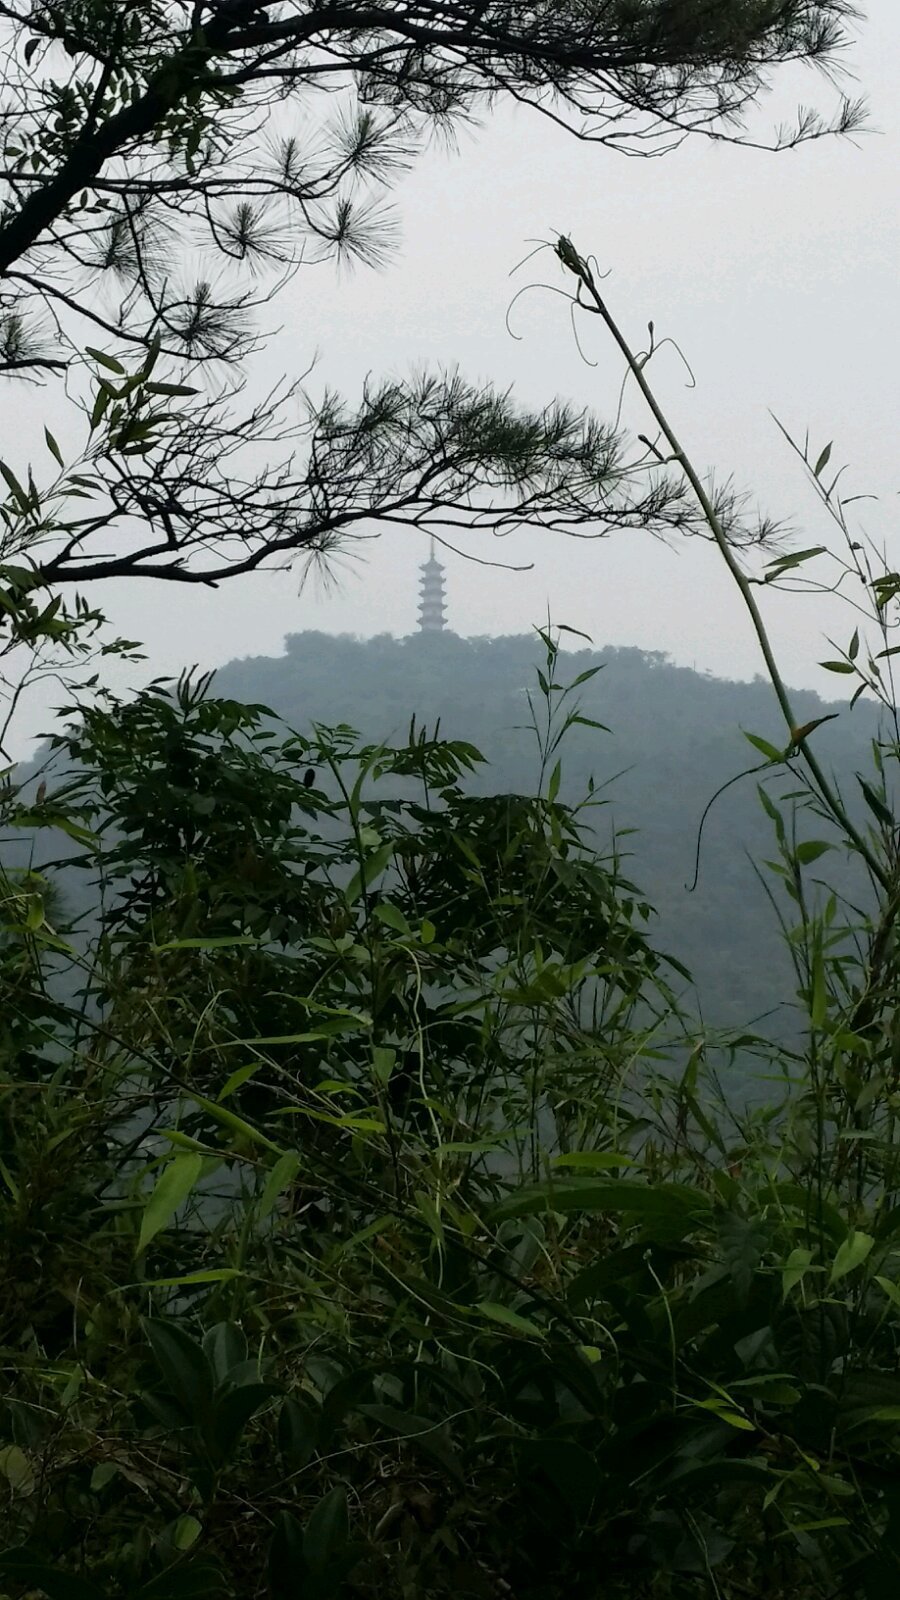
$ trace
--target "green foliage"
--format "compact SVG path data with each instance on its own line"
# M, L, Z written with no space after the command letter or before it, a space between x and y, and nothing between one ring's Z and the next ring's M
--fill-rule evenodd
M593 786L593 807L581 814L601 848L614 848L654 911L647 932L656 948L675 953L693 976L700 1013L708 1027L747 1033L749 1019L765 1017L765 1030L788 1040L797 1028L790 958L774 930L770 906L752 864L769 856L771 831L756 790L759 782L775 795L797 788L797 772L783 763L785 742L765 683L730 683L672 664L659 654L611 647L589 648L564 635L566 679L591 674L577 691L581 717L609 726L608 734L577 721L566 731L559 797L573 804ZM417 712L452 738L469 738L491 757L466 779L467 791L527 792L534 780L536 746L525 693L537 670L544 670L544 646L529 636L469 639L450 634L363 640L301 632L288 638L283 656L234 661L216 674L217 691L240 700L264 700L291 723L352 721L369 740L391 737ZM879 722L865 701L822 727L815 737L846 793L867 764ZM835 891L849 897L867 894L831 823L814 823L809 830L834 845L826 867ZM760 772L732 785L712 807L703 828L697 888L688 893L701 816L712 796L749 765L741 728L761 738ZM815 693L797 694L797 711L808 724L830 709ZM760 1069L744 1046L736 1070L747 1079ZM857 818L863 810L861 791L846 800ZM724 1039L721 1066L733 1076ZM764 758L782 763L764 770ZM548 757L547 783L556 761Z
M814 859L782 804L767 796L787 901L800 921L786 929L808 1015L808 1049L774 1051L787 1092L745 1112L716 1100L701 1030L681 1016L647 934L644 900L587 830L597 795L565 802L559 737L578 735L593 668L563 683L557 641L546 633L533 716L541 781L535 795L470 793L479 750L413 725L405 743L365 745L347 727L291 733L263 707L212 696L209 681L186 679L86 713L60 741L70 768L51 809L75 827L96 905L92 923L43 938L44 923L9 922L3 951L4 1012L17 1020L4 1045L2 1256L7 1391L0 1412L5 1584L14 1596L316 1595L595 1595L686 1597L705 1591L880 1595L895 1569L900 1326L889 951L877 971L830 905L810 910L802 886Z

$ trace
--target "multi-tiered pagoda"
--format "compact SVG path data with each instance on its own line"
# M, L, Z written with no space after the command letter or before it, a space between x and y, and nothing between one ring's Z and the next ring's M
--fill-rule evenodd
M436 558L434 542L432 539L429 559L420 567L419 633L443 632L446 628L446 614L444 568Z

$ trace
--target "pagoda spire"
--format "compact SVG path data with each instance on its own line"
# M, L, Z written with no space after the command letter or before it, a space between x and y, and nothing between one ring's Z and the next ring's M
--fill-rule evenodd
M429 559L420 567L419 633L443 632L446 628L446 612L444 578L444 568L436 557L434 540L432 536Z

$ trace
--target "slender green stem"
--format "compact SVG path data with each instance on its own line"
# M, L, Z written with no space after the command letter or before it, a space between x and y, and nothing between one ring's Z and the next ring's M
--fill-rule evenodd
M563 264L578 280L590 297L590 304L580 303L601 317L619 348L653 416L666 440L673 459L678 462L689 483L724 561L740 593L751 620L779 706L789 730L791 745L801 752L820 795L834 819L862 857L873 876L886 891L892 887L889 875L851 821L805 738L798 735L798 723L751 586L737 559L721 521L697 472L670 425L644 375L643 364L631 349L599 293L591 268L576 252L568 239L560 239L555 250Z

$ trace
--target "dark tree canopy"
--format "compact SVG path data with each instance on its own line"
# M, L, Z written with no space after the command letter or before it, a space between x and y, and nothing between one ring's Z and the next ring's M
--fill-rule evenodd
M855 9L844 0L489 0L479 4L422 0L0 0L3 157L0 220L0 369L11 381L64 382L87 425L86 444L74 462L50 436L50 461L7 463L0 560L21 563L9 581L41 587L123 574L210 583L296 552L322 553L363 525L393 520L434 530L527 523L576 530L617 524L684 528L691 517L680 489L665 480L648 454L626 462L615 433L562 406L526 416L507 397L473 388L452 373L370 386L358 405L311 404L290 378L256 403L241 400L246 362L261 345L254 315L302 265L337 256L379 266L394 246L394 224L384 199L393 179L432 138L506 100L523 101L587 139L631 153L657 153L690 133L749 140L746 117L774 69L794 60L830 63L843 44ZM843 100L833 123L807 112L776 146L855 126L859 108Z

